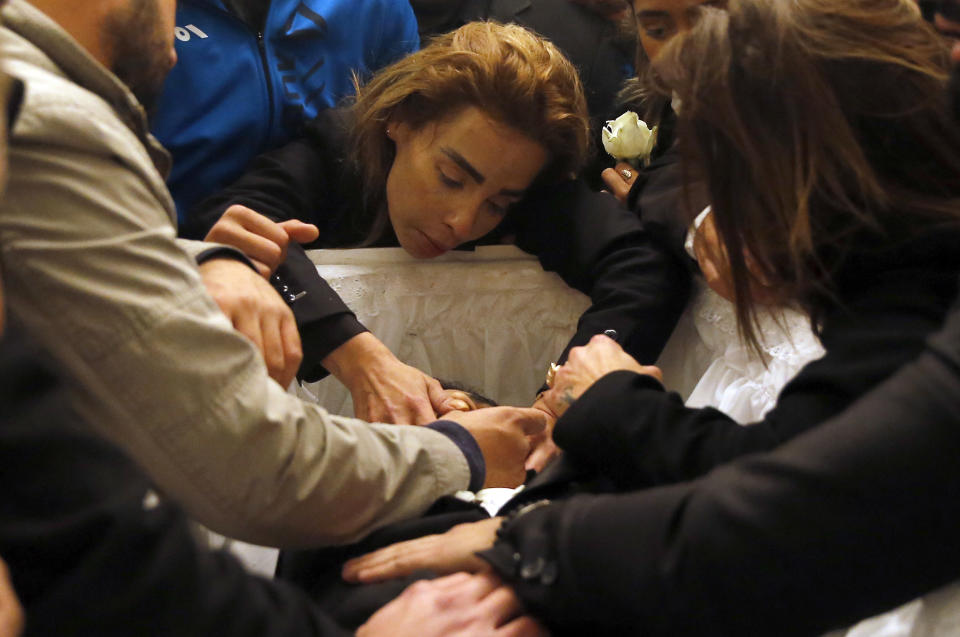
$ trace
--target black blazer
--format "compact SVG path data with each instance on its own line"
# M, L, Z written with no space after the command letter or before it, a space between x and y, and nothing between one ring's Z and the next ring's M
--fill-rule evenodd
M699 480L621 495L582 496L529 511L504 526L496 546L484 555L519 594L525 606L558 634L758 636L816 635L888 609L960 577L960 507L955 505L960 482L960 305L943 328L912 361L837 416L770 453L755 454L714 470Z

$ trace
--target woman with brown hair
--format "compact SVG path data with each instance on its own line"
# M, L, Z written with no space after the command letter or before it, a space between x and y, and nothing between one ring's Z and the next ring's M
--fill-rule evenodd
M303 137L282 148L259 157L235 184L200 205L184 233L238 246L259 263L263 274L277 269L274 286L291 302L300 328L305 360L299 377L313 381L332 371L353 393L356 415L384 422L427 423L446 408L435 380L404 364L362 326L301 251L292 248L287 263L272 234L284 234L272 221L298 219L315 224L321 232L311 247L401 246L415 258L431 258L492 232L528 189L538 184L552 184L578 170L587 157L588 125L584 96L576 70L553 45L521 27L476 22L438 38L429 45L379 72L358 88L353 104L325 112L307 126Z
M327 112L308 126L302 139L257 159L243 178L191 214L199 224L185 233L237 246L272 269L283 261L283 254L269 238L282 220L299 219L318 225L320 237L308 247L400 246L416 258L432 258L466 242L498 243L509 234L522 249L538 255L546 268L558 271L568 283L590 295L594 306L582 317L572 345L585 343L594 333L617 329L627 347L642 343L634 352L655 358L682 307L684 274L673 258L645 248L650 241L639 221L608 196L589 192L589 204L572 210L561 203L584 188L568 179L586 160L589 130L585 102L577 72L553 45L520 26L475 22L440 37L420 51L381 71L359 89L354 104ZM357 321L350 310L318 275L310 261L292 241L286 261L275 273L276 285L291 301L303 341L304 361L299 377L313 381L330 371L351 390L356 415L383 422L426 423L448 409L434 380L401 362ZM655 308L656 317L637 329L636 306ZM653 271L656 283L641 280Z
M941 391L956 382L956 311L949 338L939 338L924 362L939 368L926 376L939 390L922 387L923 369L889 378L924 352L926 338L942 325L957 294L960 253L960 130L950 114L946 85L949 69L948 49L909 0L791 0L732 0L728 11L700 9L691 32L668 45L654 63L658 82L682 101L677 128L690 172L704 175L742 332L750 340L757 308L756 277L765 283L763 294L805 309L818 331L827 354L806 366L779 396L777 406L760 422L743 427L715 409L687 409L677 396L664 392L656 368L644 367L603 335L571 353L544 399L560 415L553 436L564 452L565 477L620 492L663 487L615 497L579 497L559 505L541 501L568 492L546 472L503 509L510 517L457 526L446 534L398 544L348 563L344 572L353 581L375 581L424 568L446 571L485 568L474 552L496 545L485 557L516 589L528 607L562 635L609 629L616 634L812 634L902 602L960 575L960 553L952 549L957 520L954 510L944 516L944 496L957 486L955 396Z
M781 393L777 405L763 421L741 428L714 409L686 409L647 375L611 373L620 370L643 371L619 352L615 344L600 338L583 350L575 350L545 398L558 413L572 412L557 425L556 439L567 452L616 474L625 486L635 487L695 478L717 465L747 453L771 448L832 416L919 352L926 334L938 327L955 295L960 258L960 131L950 115L946 89L950 63L945 46L909 0L857 0L839 5L828 0L806 0L796 3L732 3L730 13L708 9L690 35L670 44L654 63L662 90L677 94L683 104L677 137L687 145L692 170L705 176L729 288L733 293L741 333L751 342L759 304L757 297L803 308L818 331L827 355L807 366ZM611 423L588 433L576 422L589 412L591 421Z

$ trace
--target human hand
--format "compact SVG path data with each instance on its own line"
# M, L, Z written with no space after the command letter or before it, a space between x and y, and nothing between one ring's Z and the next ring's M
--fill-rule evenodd
M592 337L587 345L571 349L566 363L557 370L552 388L543 394L543 399L550 410L559 417L595 382L607 374L615 371L626 370L652 376L662 383L662 372L656 367L642 365L625 352L615 341L604 335L599 334Z
M353 337L329 354L321 361L322 365L341 381L352 394L355 417L372 422L421 425L436 421L437 417L457 408L459 404L453 396L445 392L437 380L417 369L398 360L389 349L371 333L365 332Z
M552 434L557 417L547 405L542 396L538 396L531 408L538 409L544 412L546 416L546 426L542 432L529 437L530 450L525 463L525 469L540 472L551 461L562 452L553 441Z
M205 241L217 242L235 247L245 254L254 264L262 276L268 278L286 259L287 248L291 240L300 243L308 243L317 239L319 232L318 227L295 219L278 223L247 207L240 205L233 205L227 209L205 237Z
M637 169L625 162L618 162L614 168L608 168L602 171L601 178L609 190L622 204L626 204L627 197L633 184L637 178Z
M481 450L486 466L486 477L483 488L496 487L514 488L522 484L526 476L524 466L525 461L530 449L528 437L542 431L546 425L546 415L538 409L500 406L482 409L470 412L452 411L444 415L443 419L455 422L466 428L476 441Z
M698 263L707 285L719 295L734 304L736 297L728 253L725 245L721 239L715 225L714 213L710 212L703 219L697 228L693 244ZM749 282L751 301L758 304L773 304L777 302L777 296L774 289L751 254L744 250L744 258L750 278Z
M413 540L399 542L359 557L347 561L342 570L342 576L347 582L368 583L404 577L420 570L431 570L439 574L446 574L460 571L479 572L488 568L488 563L478 557L474 553L492 547L498 530L502 522L502 518L497 517L477 522L456 525L444 533L424 536Z
M522 608L514 592L492 574L472 575L460 573L443 578L418 581L407 587L401 595L375 613L355 634L359 637L544 637L548 634L534 619L522 615Z
M302 350L300 337L292 311L268 282L254 272L245 264L231 258L215 258L202 263L199 267L202 280L208 292L223 312L231 321L235 329L252 341L262 355L270 376L286 389L295 377L302 359Z
M6 563L0 558L0 637L16 637L21 634L24 624L24 618L23 611L12 585Z

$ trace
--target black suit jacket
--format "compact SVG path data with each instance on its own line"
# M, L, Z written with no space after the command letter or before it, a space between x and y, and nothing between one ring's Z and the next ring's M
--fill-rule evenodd
M885 610L960 577L960 508L955 504L960 487L960 307L956 307L942 331L932 338L917 358L832 419L770 453L751 455L715 470L699 480L621 495L581 496L530 511L503 527L498 544L484 555L519 594L526 607L560 634L759 636L815 635Z

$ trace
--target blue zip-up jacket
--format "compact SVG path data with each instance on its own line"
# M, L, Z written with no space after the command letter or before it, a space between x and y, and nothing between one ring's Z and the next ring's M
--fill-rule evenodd
M253 157L290 141L300 131L301 123L353 93L352 71L364 76L419 48L416 19L407 0L272 0L264 25L248 25L226 8L221 0L180 0L176 14L176 49L179 61L167 79L154 121L153 132L172 154L175 162L168 183L174 197L181 224L191 206L237 179Z

